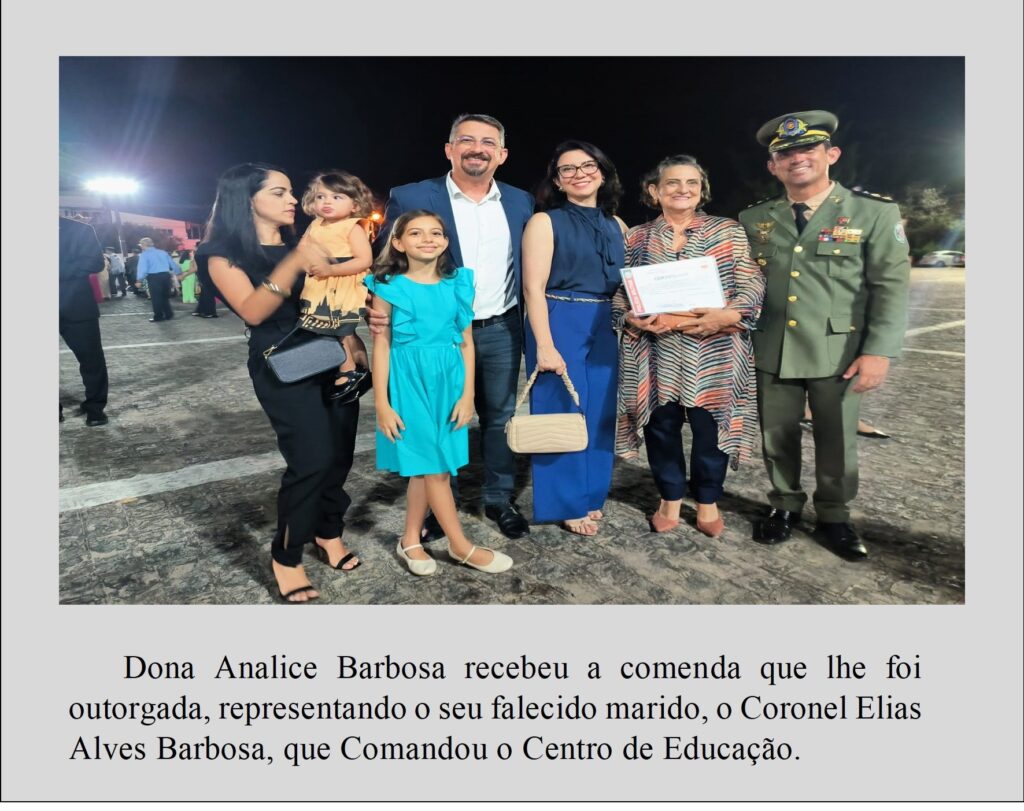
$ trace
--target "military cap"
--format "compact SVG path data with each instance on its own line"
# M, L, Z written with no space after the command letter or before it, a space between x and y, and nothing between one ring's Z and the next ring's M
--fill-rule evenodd
M829 140L838 127L838 119L833 113L821 110L814 110L791 113L775 118L763 125L757 132L756 139L762 146L767 146L770 154L799 146L809 145Z

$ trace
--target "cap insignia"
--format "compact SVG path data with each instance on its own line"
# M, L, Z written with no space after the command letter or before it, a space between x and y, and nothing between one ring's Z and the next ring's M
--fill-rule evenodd
M803 120L793 117L785 119L779 126L776 131L779 138L789 138L804 135L807 131L807 125Z

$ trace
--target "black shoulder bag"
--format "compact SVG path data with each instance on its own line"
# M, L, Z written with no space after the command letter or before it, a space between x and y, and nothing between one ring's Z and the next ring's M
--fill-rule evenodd
M329 336L318 336L285 349L279 348L301 328L296 326L278 342L264 351L263 355L270 370L282 383L293 383L338 367L346 360L346 354L337 337Z

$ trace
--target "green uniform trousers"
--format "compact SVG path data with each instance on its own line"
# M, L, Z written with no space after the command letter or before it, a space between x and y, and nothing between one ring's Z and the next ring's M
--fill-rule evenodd
M845 522L849 520L848 503L856 496L858 487L857 428L861 394L852 392L852 382L838 377L803 379L781 379L774 374L757 370L758 398L765 464L772 487L767 497L772 507L795 512L801 511L808 498L801 485L801 447L803 431L800 424L804 414L805 400L809 403L813 418L816 484L813 500L818 522Z

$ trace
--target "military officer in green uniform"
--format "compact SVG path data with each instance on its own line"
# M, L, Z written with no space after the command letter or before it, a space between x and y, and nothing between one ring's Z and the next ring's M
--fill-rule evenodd
M829 168L840 158L841 150L830 141L839 124L835 115L821 110L792 113L769 121L757 133L758 142L769 149L768 171L786 187L784 195L754 204L739 215L749 237L753 257L764 270L767 281L762 316L753 334L764 457L771 485L768 514L755 528L754 539L771 544L788 539L807 499L801 485L801 423L806 399L813 414L816 487L813 498L819 535L829 548L850 561L865 557L868 551L849 523L848 503L856 496L858 479L856 431L861 394L883 384L892 358L898 357L905 332L910 263L899 208L887 199L847 189L829 178Z

